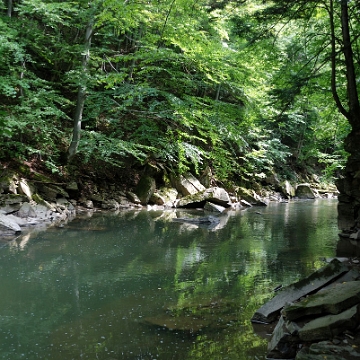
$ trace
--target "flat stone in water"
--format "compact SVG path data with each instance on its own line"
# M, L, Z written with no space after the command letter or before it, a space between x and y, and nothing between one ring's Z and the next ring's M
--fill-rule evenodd
M304 325L298 332L300 340L305 341L316 341L330 339L346 330L352 330L357 327L358 323L359 311L359 305L356 305L351 308L339 314L335 315L329 315L321 317L311 321Z
M337 314L359 303L360 303L360 281L352 281L339 284L336 284L325 290L320 291L316 294L310 296L294 304L286 305L283 310L282 313L287 319L292 321L309 315L330 314Z
M273 298L256 311L251 320L253 322L270 323L276 319L280 312L280 311L286 304L291 303L310 293L312 293L334 280L343 274L349 271L349 268L336 259L335 258L332 262L310 275L310 276L284 288Z

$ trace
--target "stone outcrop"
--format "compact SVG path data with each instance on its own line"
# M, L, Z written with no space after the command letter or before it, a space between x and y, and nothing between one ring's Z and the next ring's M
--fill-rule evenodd
M253 319L257 320L260 314L264 319L264 309L279 307L278 302L283 304L280 317L269 341L267 358L278 359L331 359L328 349L324 344L330 343L338 353L345 353L347 357L337 357L333 359L350 359L354 356L360 358L360 353L346 346L347 342L343 342L341 347L335 345L341 343L340 339L337 344L333 339L352 332L359 328L360 322L360 269L350 267L335 259L329 264L308 277L305 283L301 281L285 289L285 294L276 296L267 304L257 311ZM304 294L298 300L284 303L284 298L289 296L289 288L297 292L296 298L300 293ZM316 278L321 274L322 279L319 283ZM314 283L314 289L308 286ZM321 281L324 285L319 289ZM267 313L273 314L272 310ZM311 283L307 282L311 278ZM275 316L270 317L275 320Z

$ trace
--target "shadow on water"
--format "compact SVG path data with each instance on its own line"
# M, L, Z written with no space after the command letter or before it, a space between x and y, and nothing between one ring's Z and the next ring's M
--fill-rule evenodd
M287 285L309 274L323 265L321 258L334 256L337 242L336 211L337 202L333 200L318 200L283 204L272 204L265 208L252 208L245 211L231 211L219 216L219 223L209 228L195 223L172 221L174 217L195 218L207 215L198 210L157 212L153 211L125 212L106 214L95 214L90 218L77 218L62 227L23 235L0 250L0 334L2 338L0 349L0 359L241 359L265 359L268 328L257 327L255 332L250 320L255 311L274 294L273 290L281 285Z

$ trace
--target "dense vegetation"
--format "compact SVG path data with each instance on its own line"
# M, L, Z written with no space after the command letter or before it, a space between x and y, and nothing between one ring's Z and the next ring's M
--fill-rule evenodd
M103 171L114 174L130 170L140 170L147 163L167 171L200 173L209 167L217 181L247 184L261 181L274 172L280 177L295 180L296 173L321 173L324 181L331 181L346 162L344 140L356 121L357 82L350 70L359 65L359 3L343 1L269 1L223 0L101 1L7 0L0 10L0 129L0 161L4 164L15 159L25 163L40 162L47 170L62 176L75 175L77 171ZM343 36L346 23L349 37Z

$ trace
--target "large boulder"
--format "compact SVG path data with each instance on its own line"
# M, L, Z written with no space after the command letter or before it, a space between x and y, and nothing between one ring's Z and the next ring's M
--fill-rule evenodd
M139 182L134 191L134 192L138 197L140 200L142 205L146 205L149 201L156 189L156 183L154 178L146 175L142 176Z
M316 196L314 192L311 188L309 184L298 184L296 188L295 196L300 199L315 199L316 197Z
M32 205L28 203L23 203L18 211L18 215L20 218L35 217L36 217L36 212Z
M175 205L178 194L178 192L175 188L171 188L163 187L158 190L154 192L150 199L150 202L155 204L158 205L169 207L173 207Z
M171 177L171 181L173 185L177 190L180 193L184 196L193 195L206 189L200 182L199 180L194 177L191 173L188 173L184 175L180 175L176 177L174 176Z
M0 213L0 234L11 235L22 231L19 225L12 219L8 216L4 215L5 214Z
M267 205L266 201L259 196L254 190L247 189L240 186L237 190L237 195L240 199L240 202L243 204L247 203L251 205L263 206L267 206Z
M186 196L179 200L176 207L203 207L207 201L216 204L226 207L229 207L231 202L229 194L222 188L217 187L213 187L200 192L195 194Z
M296 191L295 192L295 187L287 180L283 182L280 187L281 189L282 194L287 198L291 198L295 197Z

